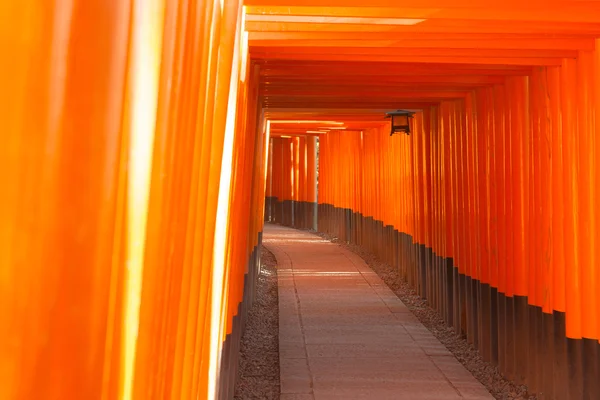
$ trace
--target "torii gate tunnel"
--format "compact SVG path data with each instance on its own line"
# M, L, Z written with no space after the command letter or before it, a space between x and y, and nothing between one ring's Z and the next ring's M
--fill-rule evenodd
M392 265L445 320L505 376L551 399L600 399L600 7L600 1L542 0L369 0L7 0L0 5L3 60L0 64L3 178L0 215L0 399L230 399L237 372L239 341L254 294L264 220L324 232L365 248ZM409 133L392 134L387 113L401 109L414 112Z

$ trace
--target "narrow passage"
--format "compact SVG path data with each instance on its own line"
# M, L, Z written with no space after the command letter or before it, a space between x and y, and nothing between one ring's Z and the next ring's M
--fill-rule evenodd
M264 245L277 257L278 267L279 313L279 345L282 400L317 400L340 399L400 400L493 399L491 395L416 318L401 301L365 263L360 257L338 245L306 232L267 224L264 231Z

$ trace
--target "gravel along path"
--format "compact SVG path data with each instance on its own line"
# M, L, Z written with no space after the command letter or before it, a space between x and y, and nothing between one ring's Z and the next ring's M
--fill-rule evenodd
M464 338L457 336L452 328L448 327L443 319L402 279L394 268L388 264L384 263L372 254L365 251L357 245L348 244L338 241L335 237L321 233L316 233L321 237L344 247L363 258L369 267L375 271L380 277L405 304L424 326L432 332L448 349L473 375L476 379L480 381L497 400L536 400L535 396L528 395L526 386L517 385L503 377L495 366L483 360L477 349L470 345Z
M263 246L261 252L261 268L256 289L255 301L249 313L244 334L241 342L238 380L236 385L234 399L238 400L255 399L275 400L280 398L279 345L278 341L279 327L277 273L276 260L272 253Z

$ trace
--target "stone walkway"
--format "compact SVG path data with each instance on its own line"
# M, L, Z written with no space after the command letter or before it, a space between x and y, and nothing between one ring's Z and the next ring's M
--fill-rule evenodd
M367 399L372 400L398 399L417 400L474 399L494 399L491 395L418 320L361 258L345 249L306 232L266 224L263 243L277 257L279 290L279 333L281 384L281 400Z

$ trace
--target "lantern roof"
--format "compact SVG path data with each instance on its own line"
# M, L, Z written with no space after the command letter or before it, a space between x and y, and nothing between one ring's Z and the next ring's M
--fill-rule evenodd
M388 117L393 116L406 115L411 116L415 114L415 112L406 110L396 110L398 111L387 112L386 115Z

